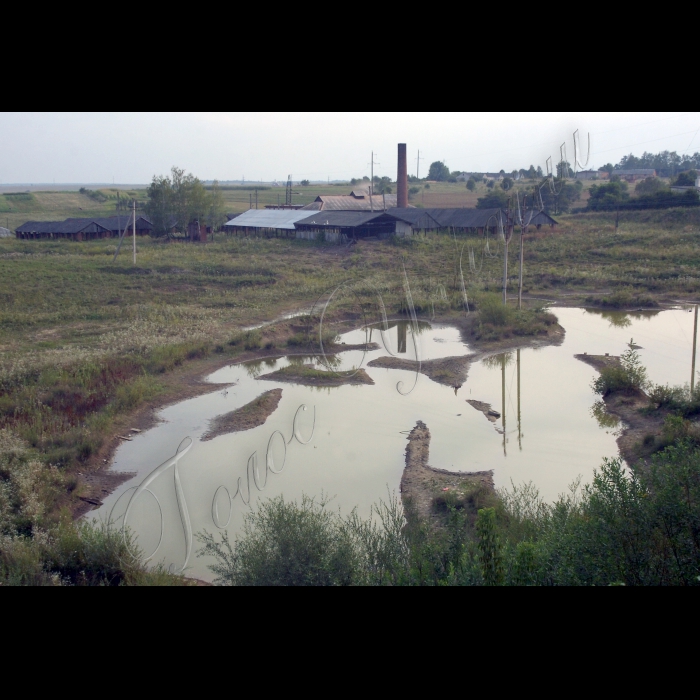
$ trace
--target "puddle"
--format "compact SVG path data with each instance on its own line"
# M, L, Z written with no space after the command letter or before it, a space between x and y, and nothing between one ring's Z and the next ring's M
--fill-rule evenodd
M344 343L378 342L381 350L341 353L333 368L343 371L362 366L373 380L373 386L312 387L255 379L293 363L313 364L323 370L324 358L293 357L263 360L225 368L210 376L209 381L237 385L161 410L162 423L118 448L113 469L138 472L91 515L121 523L128 503L140 483L143 487L128 513L128 522L146 555L179 571L188 556L188 572L204 579L211 578L205 560L196 558L197 542L192 533L225 529L233 536L240 530L244 513L261 497L300 498L302 494L336 496L332 506L368 515L371 505L391 491L398 493L407 434L420 419L431 429L430 465L444 469L470 471L493 470L497 487L532 481L546 499L552 500L579 476L587 483L603 458L617 456L615 438L620 427L602 416L590 386L596 371L573 357L578 353L619 355L633 336L653 382L681 384L690 380L693 316L683 309L622 317L576 309L553 309L567 333L563 346L523 350L489 358L470 366L467 382L457 391L410 371L367 367L370 360L390 354L414 360L416 346L422 360L470 354L455 328L421 322L415 335L407 322L394 323L383 335L375 328L343 334ZM211 419L240 407L274 387L283 389L279 406L263 426L200 443ZM488 403L500 416L493 422L466 400ZM175 465L166 464L186 437L190 437ZM163 474L143 488L145 478L163 463Z

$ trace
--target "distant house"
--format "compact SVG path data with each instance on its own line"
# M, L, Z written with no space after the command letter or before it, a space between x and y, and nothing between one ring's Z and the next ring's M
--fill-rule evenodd
M89 240L112 237L112 233L108 228L97 223L91 219L70 219L63 221L51 221L45 222L29 221L16 228L16 238L21 239L67 239L76 241Z
M22 239L66 239L78 241L108 238L117 238L121 235L133 236L133 217L126 215L120 217L86 218L70 218L63 221L28 221L16 229L16 237ZM195 241L205 241L210 229L203 223L198 226L198 221L188 224L186 238ZM155 227L150 220L141 216L136 218L136 236L152 235ZM174 223L169 230L171 234L182 233Z
M378 194L371 195L368 189L356 189L349 195L319 195L314 202L302 208L302 210L311 211L382 211L398 206L397 195L393 194L382 195Z
M576 180L598 180L601 174L599 171L591 170L584 170L586 171L581 171L576 174Z
M628 182L634 182L648 178L652 178L657 176L657 173L655 169L631 169L629 170L614 170L612 175L620 177L620 179L625 180Z

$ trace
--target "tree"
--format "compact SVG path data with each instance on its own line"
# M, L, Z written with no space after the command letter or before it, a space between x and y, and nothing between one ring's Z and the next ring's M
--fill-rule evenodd
M211 210L211 199L200 180L191 174L185 174L184 170L175 167L171 168L171 176L154 176L147 192L148 196L146 211L154 226L154 232L156 236L168 235L172 228L182 233L187 233L189 224L197 221L201 223L207 221L207 215Z
M478 198L476 208L479 209L483 209L504 208L508 206L509 198L503 190L498 189L494 189L483 197Z
M436 161L431 164L428 175L428 180L431 180L440 182L444 182L448 181L451 175L449 168L445 164L444 162Z
M577 180L572 182L555 181L554 191L546 184L540 191L545 209L555 214L565 213L569 212L574 202L580 198L583 187L583 183Z
M153 176L152 181L147 191L148 201L146 205L146 212L154 228L154 235L158 237L167 235L172 227L172 212L171 208L172 198L172 181L166 176Z
M487 183L487 188L489 189L493 189L495 185L495 182L492 180L488 180Z
M384 194L391 194L392 192L391 181L389 177L382 177L381 179L375 178L376 183L373 189L373 194L381 195Z
M557 164L557 177L560 179L567 179L573 177L573 170L572 170L569 162L561 162Z
M541 166L538 166L536 170L536 174L538 178L542 178L544 174L542 169Z
M588 208L594 211L598 211L615 209L629 200L629 196L627 183L618 180L602 185L595 185L591 187Z
M690 187L695 186L698 174L694 169L690 171L680 173L678 177L673 184L676 186L685 186Z
M476 182L475 180L472 176L468 181L466 185L466 187L469 191L473 192L476 188Z
M501 182L501 188L505 191L511 190L514 184L514 180L509 177L505 177Z
M225 202L218 181L215 180L208 195L208 211L206 219L206 224L214 231L219 230L222 225L226 223Z
M635 193L639 196L644 196L656 194L658 192L667 190L666 184L659 178L650 177L645 179L637 184L635 188Z
M306 187L310 186L310 181L307 179L301 181L300 185Z
M534 166L532 164L527 172L527 176L528 178L533 180L537 178L538 177L538 173Z
M611 176L615 168L614 167L612 163L609 163L599 168L599 172L607 172Z

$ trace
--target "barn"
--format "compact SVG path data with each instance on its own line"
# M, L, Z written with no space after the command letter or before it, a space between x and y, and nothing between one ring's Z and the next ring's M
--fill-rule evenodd
M254 235L273 236L277 237L282 236L294 237L295 227L296 222L309 217L310 211L283 209L265 209L261 210L251 209L227 222L224 226L224 231L229 234L249 236Z
M314 240L323 240L337 243L371 237L387 238L397 233L397 224L403 224L396 217L384 212L328 211L323 211L311 216L306 212L308 218L297 221L295 225L297 239Z

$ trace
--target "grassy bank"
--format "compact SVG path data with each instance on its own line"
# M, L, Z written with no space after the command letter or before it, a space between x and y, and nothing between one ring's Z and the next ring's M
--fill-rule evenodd
M203 368L261 353L304 350L309 327L319 319L291 322L244 334L240 329L310 305L340 286L328 309L327 321L345 319L350 325L378 319L378 292L389 316L407 317L403 272L405 268L416 313L423 317L457 321L466 317L460 274L460 253L467 297L486 309L490 295L499 292L502 268L498 242L490 242L490 256L477 236L459 239L437 234L407 242L366 242L347 248L276 239L229 240L220 235L209 245L166 244L139 239L138 265L132 266L129 252L112 264L113 244L107 240L84 243L0 240L0 429L22 445L30 471L2 471L2 481L15 494L2 500L2 531L5 536L29 537L59 526L61 510L74 511L83 487L79 473L99 469L109 436L140 407L167 394L170 378L190 365ZM616 232L613 215L581 215L563 218L559 230L531 233L526 237L524 279L527 299L550 299L569 304L615 299L661 303L677 299L695 300L700 294L700 212L627 213ZM489 322L496 329L511 328L515 338L547 325L545 316L526 311L526 332L518 332L518 316L508 309L505 324L494 323L495 305ZM516 292L518 246L511 245L511 296ZM370 284L341 285L349 280L369 280ZM64 213L51 210L45 218L62 218ZM467 254L470 247L474 250L473 270ZM21 492L19 483L34 485Z

